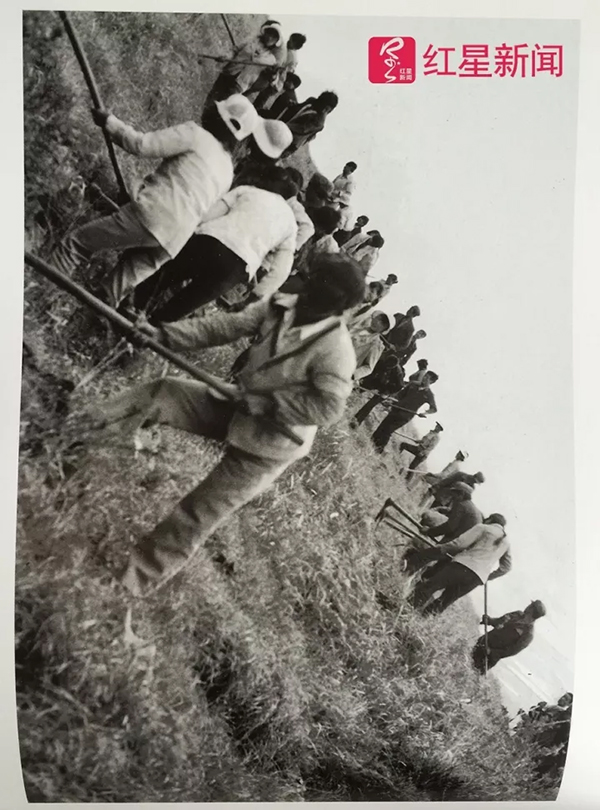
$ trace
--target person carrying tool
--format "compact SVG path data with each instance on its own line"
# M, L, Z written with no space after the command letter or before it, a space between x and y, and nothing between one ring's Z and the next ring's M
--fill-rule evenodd
M483 515L472 501L473 488L464 483L458 482L450 489L451 505L447 509L447 521L439 525L424 530L425 535L433 539L442 537L444 542L455 539L472 527L483 522ZM440 508L437 513L443 513Z
M267 489L293 461L308 454L319 426L330 424L340 418L351 390L356 360L352 343L341 314L364 296L364 283L359 267L345 256L322 256L299 296L278 294L234 314L222 314L153 327L146 324L143 331L170 349L186 351L231 343L245 336L254 337L236 384L228 385L229 399L224 399L202 383L171 376L138 385L95 408L88 417L95 428L114 426L125 434L152 423L164 424L226 443L224 456L214 469L151 532L137 542L122 583L136 595L167 581L184 566L202 542L235 511ZM299 446L277 429L277 423L292 429L298 438Z
M438 380L438 376L435 372L428 370L424 376L421 383L409 382L392 401L390 411L373 433L372 440L378 453L382 453L395 431L407 424L415 416L424 417L437 412L437 407L434 396L430 387ZM425 404L429 406L423 413L418 410Z
M298 65L298 52L306 42L306 36L300 33L292 33L289 38L285 47L281 49L281 53L276 54L277 62L277 68L275 72L268 68L260 76L248 92L248 94L259 91L255 99L255 106L261 111L270 109L283 91L289 86L293 91L301 84L296 74L296 69Z
M402 442L399 447L399 454L405 451L414 456L409 466L409 471L406 477L407 482L410 481L414 474L412 471L416 470L427 458L430 453L435 449L440 440L443 429L442 425L437 421L435 427L416 442Z
M505 575L511 570L512 564L509 545L506 539L505 525L507 520L501 514L493 513L480 524L474 526L451 541L441 544L436 548L425 550L414 555L410 562L415 565L414 557L418 557L418 563L422 565L437 560L437 564L429 577L417 583L411 598L411 602L417 610L426 615L439 614L460 598L466 595L479 586L494 579Z
M536 621L546 615L546 608L540 600L534 600L522 611L515 611L507 613L496 619L483 615L481 622L493 628L487 635L487 651L486 647L486 635L481 636L473 647L472 654L473 667L483 676L502 659L514 656L526 649L532 642L534 637L534 625Z
M431 492L434 498L431 508L436 509L447 505L452 498L452 494L458 484L463 484L469 486L472 490L479 484L485 482L485 477L481 471L474 474L470 474L464 471L458 470L431 484Z
M107 282L107 295L112 306L118 307L135 287L178 254L216 201L228 191L233 179L232 151L238 143L251 136L262 151L272 157L279 156L292 137L285 125L264 121L245 97L238 95L210 106L202 115L202 127L192 121L151 133L138 132L105 110L93 110L94 121L108 132L113 141L133 155L164 158L155 171L148 175L129 203L110 216L95 220L77 228L59 244L52 253L51 262L64 272L70 273L80 264L88 262L94 254L109 250L124 251Z
M421 383L425 374L428 369L428 360L423 358L417 361L417 371L408 376L408 381L411 382Z
M417 305L412 305L405 314L399 312L394 314L395 324L393 328L388 335L388 342L400 351L405 351L408 347L415 332L414 319L420 316L421 312Z
M225 65L208 94L205 105L209 105L216 101L221 101L234 94L246 94L262 74L266 82L277 73L277 65L284 47L281 25L277 21L269 20L262 24L258 35L239 46L235 48L232 60Z

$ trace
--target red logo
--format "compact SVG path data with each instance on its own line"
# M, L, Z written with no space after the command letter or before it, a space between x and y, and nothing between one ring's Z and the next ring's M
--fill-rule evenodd
M374 83L411 83L415 81L416 75L416 48L415 39L411 37L372 37L369 41L369 82Z

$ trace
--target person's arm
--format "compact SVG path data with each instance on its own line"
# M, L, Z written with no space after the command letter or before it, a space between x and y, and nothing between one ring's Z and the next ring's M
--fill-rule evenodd
M448 554L453 556L470 547L479 540L481 533L481 524L471 528L453 540L445 542L439 546L439 549Z
M126 151L138 156L147 157L163 158L191 151L194 147L199 127L192 121L153 132L143 133L128 125L110 113L106 121L105 129L113 141Z
M429 406L426 410L419 413L420 416L424 416L432 414L437 413L437 407L434 396L429 390L427 393L427 401Z
M294 257L296 238L295 227L293 232L273 251L268 255L268 270L265 276L256 285L253 290L253 295L263 298L271 295L278 290L287 279L290 274L292 268Z
M202 227L207 222L225 216L234 206L239 198L243 193L244 186L239 186L234 189L230 190L214 203L203 217L202 222L199 226L196 232L200 232Z
M489 575L488 581L498 578L505 575L511 571L512 567L512 560L510 550L507 550L501 558L500 557L498 568Z
M340 341L334 346L331 341L327 341L328 345L316 356L309 371L309 378L304 385L285 388L272 392L273 408L269 415L283 423L293 425L314 425L321 426L330 424L342 417L347 399L352 389L352 377L355 367L355 359L351 344Z
M227 344L242 337L254 335L258 330L268 311L271 302L267 300L249 306L239 313L228 313L215 315L211 317L198 317L171 323L163 323L158 328L158 338L165 346L176 351L184 351L192 349L199 349Z

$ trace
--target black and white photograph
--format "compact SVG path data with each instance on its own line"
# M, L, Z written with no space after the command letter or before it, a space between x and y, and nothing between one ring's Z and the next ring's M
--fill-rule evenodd
M573 706L577 707L573 346L573 267L580 47L579 20L517 18L349 15L339 14L25 10L22 14L24 197L22 357L14 607L15 684L20 760L26 800L33 803L348 802L543 802L557 799L566 767Z

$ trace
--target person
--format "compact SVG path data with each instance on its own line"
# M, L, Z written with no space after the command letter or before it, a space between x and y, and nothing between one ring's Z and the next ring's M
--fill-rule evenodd
M303 204L299 201L299 196L302 192L304 187L304 178L301 172L294 167L287 167L286 171L290 180L296 185L297 190L295 195L290 197L287 201L290 206L295 217L297 227L296 248L296 252L302 247L315 232L315 227Z
M384 291L381 297L387 296L391 290L393 286L397 284L399 280L396 274L389 274L386 279L382 282L384 287Z
M285 91L286 85L289 79L297 79L296 70L298 63L298 52L306 42L306 36L299 33L292 33L289 38L285 47L277 60L277 70L273 71L267 69L263 82L259 83L262 78L262 74L257 81L257 85L249 90L255 92L258 86L259 90L254 103L258 110L266 110L270 109L281 93ZM290 82L293 91L299 86L299 82Z
M437 421L434 428L424 435L422 438L415 442L402 442L399 447L399 454L405 451L413 455L413 459L409 466L409 471L406 477L406 481L410 481L414 474L412 471L416 470L426 459L439 443L443 429L442 425Z
M262 116L268 119L278 119L282 117L288 109L298 104L297 92L302 83L301 77L294 73L289 73L286 78L281 92L276 95L274 99L267 108L259 106L258 99L255 105Z
M468 473L465 471L458 470L442 478L436 482L431 486L431 490L434 495L441 497L446 490L450 489L455 485L459 483L463 483L473 488L485 482L485 477L483 473L479 471L473 474Z
M397 350L400 364L404 367L414 355L418 348L417 341L424 339L427 335L426 331L421 329L416 331L405 348Z
M346 244L352 238L362 233L363 228L369 223L369 217L365 215L361 215L356 220L353 228L348 230L340 229L333 235L340 247Z
M356 186L355 176L353 176L357 169L357 165L354 161L350 161L345 164L341 173L334 178L333 183L333 194L334 200L338 200L346 205L350 204L351 198Z
M295 255L291 276L285 287L285 292L297 292L314 268L316 258L321 255L338 253L339 249L332 235L336 229L339 222L339 212L329 208L322 208L315 211L312 220L315 228L315 232Z
M341 417L351 389L356 358L342 314L364 296L364 283L360 270L350 258L337 255L322 257L299 296L276 294L235 314L225 313L153 327L146 324L143 331L174 351L190 351L230 343L246 336L254 336L243 369L238 373L237 384L228 384L228 400L202 383L175 377L160 378L138 385L92 409L87 417L92 427L116 430L125 436L151 423L164 424L225 443L225 455L205 478L174 507L173 511L136 543L121 582L137 596L165 583L186 564L203 541L236 510L266 490L295 460L308 454L319 426L331 424ZM276 429L279 423L295 432L299 445Z
M487 633L487 650L486 646L486 635L481 636L473 647L472 658L474 668L483 675L497 664L502 659L514 656L526 649L532 642L534 637L534 625L536 621L546 615L546 608L540 600L534 600L522 611L515 611L507 613L496 619L484 615L480 623L490 625L492 630Z
M290 129L293 135L292 143L285 151L281 157L288 157L301 147L314 139L324 128L327 117L338 105L338 97L333 91L324 91L317 98L311 97L294 107L288 109L279 115L279 119L284 121Z
M384 245L384 239L378 231L365 234L358 234L346 242L341 249L356 260L363 268L364 273L366 277L377 261L381 247Z
M443 478L448 476L459 470L462 464L468 457L468 453L461 450L459 450L451 461L438 473L429 473L425 476L425 480L429 483L433 485L440 482Z
M395 325L388 335L388 341L399 350L406 350L409 346L415 332L414 319L421 315L420 309L416 304L409 308L405 314L399 312L394 314L395 320Z
M456 483L450 491L451 502L448 508L447 521L437 526L428 528L424 533L432 539L443 537L443 542L455 539L474 526L483 522L483 515L472 501L473 489L464 483Z
M107 295L112 306L118 307L133 289L179 253L215 202L229 190L233 179L232 152L237 144L251 135L259 148L270 157L278 157L285 146L273 140L273 132L247 99L237 94L223 101L212 104L203 113L201 126L192 121L162 130L148 133L138 132L105 110L94 110L94 121L102 127L114 142L130 153L142 157L159 157L163 160L134 193L131 201L109 216L95 220L77 228L54 249L51 260L61 271L69 273L96 254L108 250L124 251L107 281Z
M208 94L206 104L208 105L215 101L221 101L234 94L245 94L254 86L261 75L265 81L268 75L275 75L278 59L283 43L283 39L281 26L277 21L269 20L261 25L258 35L235 48L232 61L225 65Z
M254 280L260 267L266 265L267 273L254 287L253 295L256 299L270 295L278 289L287 278L291 270L295 251L297 230L295 218L287 199L297 192L297 187L291 180L285 168L273 166L256 179L254 186L239 186L226 193L209 211L205 220L174 261L165 265L159 273L147 280L134 298L135 306L145 311L153 298L158 299L166 293L171 293L169 300L155 308L151 320L170 322L180 319L231 290L237 284L248 285Z
M428 359L419 359L417 362L417 371L411 374L408 379L410 383L411 382L421 383L424 376L428 369Z
M511 570L512 564L510 550L505 531L506 519L498 513L494 513L484 520L453 540L439 545L437 548L417 552L421 564L437 560L434 572L427 579L419 582L414 589L411 601L414 607L420 612L426 615L439 614L460 598L466 595L482 584L505 575Z
M379 311L374 311L371 316L369 325L357 331L353 336L353 343L355 348L357 363L357 367L354 374L354 379L359 380L371 373L383 351L385 347L380 337L388 331L391 326L391 319L386 313Z
M406 385L394 399L390 411L373 433L372 440L378 453L382 453L394 432L408 423L416 415L423 417L437 412L437 407L431 387L439 378L435 372L428 370L424 376L421 383L409 382ZM419 409L426 404L428 405L428 409L420 414ZM358 420L358 414L354 417Z

